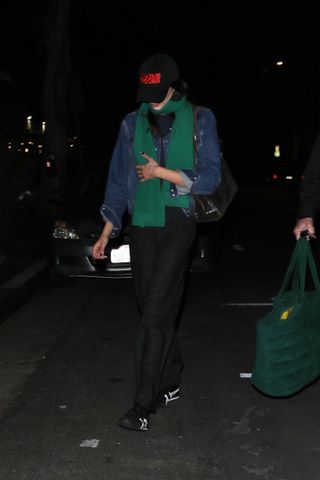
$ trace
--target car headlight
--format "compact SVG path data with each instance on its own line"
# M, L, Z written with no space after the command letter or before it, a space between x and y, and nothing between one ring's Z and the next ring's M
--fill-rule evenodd
M68 226L66 222L59 220L55 222L54 227L52 233L52 237L56 239L73 240L79 240L79 237L80 238L75 229Z

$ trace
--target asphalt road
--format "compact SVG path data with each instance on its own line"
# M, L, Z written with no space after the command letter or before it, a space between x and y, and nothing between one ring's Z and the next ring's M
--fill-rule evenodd
M261 199L255 205L250 195L234 207L220 229L220 243L216 245L212 269L207 273L189 274L180 328L180 336L185 362L181 399L153 416L150 431L141 433L127 431L117 427L118 418L129 408L134 388L133 356L135 331L138 319L130 280L112 281L80 279L60 284L48 283L18 311L0 326L0 479L13 480L107 479L240 480L312 480L320 478L320 434L318 426L320 383L315 384L289 399L274 399L264 396L253 388L248 378L242 378L241 373L251 373L255 356L255 323L270 309L271 297L278 291L294 242L291 232L295 212L291 201L280 201L278 195Z

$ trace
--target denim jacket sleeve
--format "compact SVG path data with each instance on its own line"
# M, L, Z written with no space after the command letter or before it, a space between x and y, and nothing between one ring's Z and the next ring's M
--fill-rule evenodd
M127 131L128 129L124 118L121 124L120 129L112 155L108 173L108 177L105 191L104 200L100 210L101 215L105 221L110 221L114 227L110 236L115 237L118 235L122 227L122 217L126 210L129 199L130 191L129 193L128 181L130 173L130 168L132 171L132 166L130 160L130 154L129 141Z
M197 148L197 160L194 170L179 170L179 172L186 186L186 187L177 186L178 194L184 194L188 193L199 194L208 194L213 192L219 184L221 179L220 156L220 143L217 130L216 118L212 111L207 108L200 108L198 114L195 140Z

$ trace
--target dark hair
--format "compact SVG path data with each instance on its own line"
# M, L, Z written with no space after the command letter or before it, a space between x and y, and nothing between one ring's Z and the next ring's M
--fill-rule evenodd
M179 101L180 100L182 96L186 96L188 92L188 86L186 82L181 78L179 78L179 79L172 83L171 86L175 91L171 99L171 100L175 101Z

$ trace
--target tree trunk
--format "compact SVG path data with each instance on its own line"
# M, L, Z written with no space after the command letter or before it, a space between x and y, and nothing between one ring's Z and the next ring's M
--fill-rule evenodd
M68 117L68 97L70 70L70 51L68 31L70 0L50 0L49 2L46 32L47 62L44 90L44 114L46 123L45 144L45 158L42 168L42 207L50 213L55 214L61 207L65 198L66 189Z

